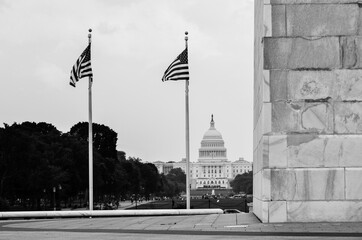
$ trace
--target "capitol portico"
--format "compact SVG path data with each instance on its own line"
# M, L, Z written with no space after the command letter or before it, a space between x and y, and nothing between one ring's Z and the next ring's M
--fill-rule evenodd
M230 189L230 182L238 175L252 170L252 164L242 158L233 162L227 160L227 150L224 141L220 132L216 130L213 115L211 117L210 128L205 133L201 142L201 147L199 148L198 161L196 162L190 162L190 175L191 189L219 188L226 189ZM181 168L185 173L186 165L186 161L184 158L182 161L176 162L169 162L165 163L160 161L154 162L155 165L160 173L166 174L173 168Z

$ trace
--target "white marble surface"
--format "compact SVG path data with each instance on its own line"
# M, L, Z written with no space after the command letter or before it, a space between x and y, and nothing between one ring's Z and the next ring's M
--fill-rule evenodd
M284 5L272 5L272 36L275 37L280 37L285 36L287 35L286 16L286 6Z
M315 104L311 104L307 107L304 110L301 114L301 129L306 130L315 130L319 132L322 131L332 131L333 127L333 116L331 111L331 107L329 104L325 103L326 104L322 103L321 104L317 103Z
M262 135L262 131L260 130L262 125L262 120L260 116L257 122L256 120L256 124L253 130L253 144L254 150L255 150L257 146L261 139Z
M272 131L276 133L288 133L292 132L307 133L333 133L333 129L334 125L333 120L333 109L330 103L326 102L316 102L312 103L306 102L273 102L272 107Z
M262 175L261 176L262 191L261 198L263 200L270 200L271 198L271 170L269 169L263 169L261 172Z
M263 102L270 102L270 70L263 70Z
M269 222L286 222L287 220L287 210L286 201L272 201L270 202L269 203Z
M362 200L362 168L347 168L345 169L346 181L346 199L349 200Z
M288 167L315 167L326 166L324 156L326 145L326 140L321 138L316 135L301 134L297 135L292 135L288 136ZM333 159L327 159L328 163ZM333 164L326 164L329 166L333 166Z
M340 158L339 163L340 161L343 166L350 167L362 167L362 135L357 135L353 136L340 136L342 137L336 139L337 143L339 146L341 154L337 156Z
M257 171L259 172L253 172L253 196L259 199L260 201L261 199L262 190L261 177L261 171Z
M346 69L342 69L340 70L336 70L334 71L336 75L336 81L334 91L334 98L337 100L347 101L362 100L362 70L357 69L351 70Z
M270 136L269 137L269 167L272 168L286 168L287 166L287 157L288 153L287 142L287 136L285 135L272 135Z
M359 9L357 4L314 4L316 5L308 4L294 4L292 5L288 5L285 18L287 19L286 22L288 36L309 36L307 37L315 36L320 37L320 36L353 35L357 35L357 31L359 19ZM314 2L309 0L308 3Z
M263 150L262 148L263 152L262 150L263 156L263 167L261 168L269 168L269 146L270 148L269 141L269 136L263 136L263 144L262 146Z
M288 92L288 99L296 101L297 100L313 99L311 100L319 99L325 99L332 96L333 88L336 76L332 71L289 71L287 76Z
M332 36L330 37L324 37L316 38L311 41L310 39L298 37L294 38L284 37L264 37L264 69L288 69L292 70L305 69L333 69L340 68L341 63L340 46L339 36Z
M287 81L288 72L290 71L276 70L270 70L270 98L272 102L279 101L286 101L287 99Z
M323 135L301 134L295 134L293 135L288 135L287 139L288 157L288 167L362 167L362 135Z
M264 4L263 14L264 14L263 18L264 34L265 37L269 37L272 36L272 6L268 4L266 4L265 6Z
M254 189L253 196L261 200L270 200L270 171L271 173L270 169L264 169L254 173L253 184Z
M298 104L293 103L277 102L273 102L272 105L272 130L274 133L294 131L298 131L299 130L300 122L300 113L303 107Z
M362 221L362 80L361 62L362 40L357 33L362 27L356 24L360 19L361 11L356 4L339 4L347 1L333 0L334 4L321 4L313 5L310 0L265 0L255 2L255 70L255 108L254 149L255 173L254 184L255 195L254 208L260 220L273 222ZM286 35L295 37L281 37ZM323 3L331 3L324 0Z
M266 134L271 132L272 130L272 104L270 103L263 103L263 115L262 113L263 134Z
M317 168L315 169L293 169L271 170L271 198L273 201L278 200L307 200L305 201L314 200L344 200L344 188L345 184L344 179L344 168Z
M346 221L353 222L362 221L362 201L287 201L287 214L288 222L320 222L324 221L333 222L342 222Z
M291 200L294 195L295 195L295 176L294 171L289 170L285 169L272 169L271 174L271 200L275 201L286 200Z
M338 69L329 71L297 70L270 70L271 98L273 101L278 100L290 101L313 100L326 100L330 99L334 101L358 101L362 100L362 70L358 69Z
M362 103L360 102L338 102L334 104L334 110L335 118L334 116L335 126L335 132L338 133L350 133L354 134L357 133L362 133Z
M267 166L267 159L263 158L266 157L263 152L268 152L267 147L268 149L268 145L264 142L268 140L268 138L267 136L263 136L261 140L257 146L253 153L253 170L254 172L258 172L259 171Z
M254 197L253 200L253 213L263 222L269 222L269 202L267 201L263 201L259 199Z

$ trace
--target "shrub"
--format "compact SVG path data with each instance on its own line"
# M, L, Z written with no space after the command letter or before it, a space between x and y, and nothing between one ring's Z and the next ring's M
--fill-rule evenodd
M5 199L1 198L0 199L0 211L8 211L10 208L9 202Z

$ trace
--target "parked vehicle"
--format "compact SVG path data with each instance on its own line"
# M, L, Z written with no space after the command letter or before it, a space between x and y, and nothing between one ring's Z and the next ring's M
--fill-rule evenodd
M224 214L229 214L238 213L242 213L240 210L236 209L224 209Z

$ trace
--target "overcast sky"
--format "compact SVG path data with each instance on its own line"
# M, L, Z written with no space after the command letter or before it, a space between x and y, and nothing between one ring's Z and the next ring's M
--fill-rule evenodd
M185 156L185 82L161 82L166 67L185 49L184 32L189 31L190 107L190 153L192 162L197 161L199 147L204 133L209 128L210 116L214 113L215 127L223 136L229 160L234 161L241 157L252 162L253 99L253 0L43 0L0 0L0 122L9 124L29 121L50 123L63 132L68 132L73 125L80 121L88 121L88 80L84 77L74 88L69 85L70 69L88 44L88 28L92 28L92 65L94 77L93 92L93 122L107 125L118 133L117 149L126 152L127 156L139 157L145 161L178 161Z

